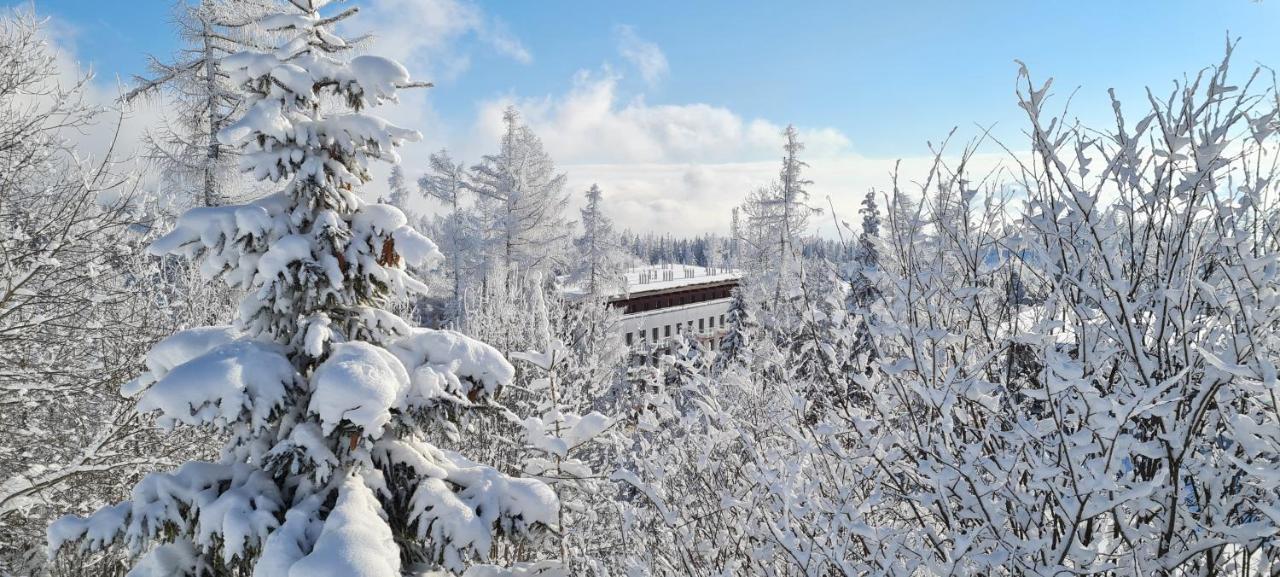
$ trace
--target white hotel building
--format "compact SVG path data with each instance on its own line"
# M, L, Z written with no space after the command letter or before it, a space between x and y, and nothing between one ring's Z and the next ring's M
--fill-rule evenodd
M610 297L609 303L624 310L620 329L628 346L657 345L678 335L687 335L715 347L725 332L726 314L730 305L732 292L742 276L739 270L680 265L655 265L629 270L626 275L627 287L625 292Z

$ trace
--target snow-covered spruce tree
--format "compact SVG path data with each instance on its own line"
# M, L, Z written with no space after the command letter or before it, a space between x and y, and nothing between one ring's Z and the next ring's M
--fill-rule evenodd
M868 191L863 200L860 212L862 216L861 230L846 275L850 286L845 302L846 316L843 325L843 341L848 348L839 355L840 371L849 381L848 388L851 401L864 404L869 400L857 381L857 375L869 376L873 369L871 362L877 356L870 326L874 323L874 316L871 310L879 297L879 290L876 286L876 272L879 267L880 217L874 191Z
M751 342L758 329L758 325L750 311L744 292L736 289L732 294L732 299L726 315L727 330L721 341L715 363L716 372L722 371L731 365L737 363L745 363L750 350Z
M798 285L785 305L789 310L783 310L787 322L778 324L769 331L787 355L782 367L786 380L795 385L808 400L810 405L808 412L811 418L817 418L816 414L842 404L849 398L848 383L843 374L844 361L851 356L850 332L846 330L849 319L844 309L847 291L846 283L836 273L830 263L817 259L802 264L805 270L798 280Z
M876 242L880 234L880 214L874 191L868 191L864 197L859 212L862 216L861 229L854 252L851 270L847 272L851 286L848 298L850 311L862 310L878 296L872 277L879 263L879 254Z
M128 386L141 411L159 411L160 424L212 427L230 437L218 462L189 462L173 472L149 474L133 490L132 499L85 517L67 517L49 527L51 553L66 547L94 550L118 544L144 556L135 565L135 575L397 576L405 572L440 569L455 573L488 556L496 537L530 538L556 523L556 499L550 488L538 481L517 479L426 442L425 432L452 414L483 406L512 377L512 367L491 347L453 332L411 328L383 308L393 296L422 288L402 267L440 259L434 244L405 225L405 216L392 206L363 203L354 191L368 179L368 160L397 161L394 146L419 135L364 113L365 109L395 97L397 89L416 86L399 63L369 54L343 60L348 44L328 27L357 12L353 7L330 16L321 13L325 0L292 0L286 11L264 17L258 25L285 38L274 50L234 54L222 62L253 103L246 116L220 133L221 140L242 147L247 172L283 185L279 192L245 205L192 209L150 251L203 258L205 272L247 290L235 326L205 327L179 332L154 347L147 357L148 371Z

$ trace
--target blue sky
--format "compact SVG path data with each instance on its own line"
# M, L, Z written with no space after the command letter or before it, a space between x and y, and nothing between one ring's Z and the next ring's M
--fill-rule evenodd
M660 189L697 184L703 171L712 187L749 186L750 178L724 180L725 166L764 162L776 156L771 146L724 145L734 139L749 139L752 125L766 133L791 121L811 133L815 156L885 159L921 155L954 125L970 137L979 125L997 125L996 134L1017 148L1022 118L1014 98L1015 58L1025 61L1037 77L1053 76L1060 99L1079 86L1072 109L1086 121L1107 119L1106 89L1113 87L1128 100L1142 99L1145 84L1166 90L1171 80L1220 60L1227 35L1242 37L1234 63L1241 71L1259 64L1280 65L1280 2L1239 0L1152 0L1089 2L988 1L818 2L698 2L659 0L640 2L468 2L464 0L360 0L368 8L359 25L385 31L387 49L438 84L429 94L405 102L392 119L423 123L430 147L448 146L469 159L481 153L499 103L520 104L577 185L589 179L614 183L625 201L636 195L660 212L677 210L682 196L664 197ZM93 64L101 80L142 72L147 53L166 54L174 48L168 1L35 0L36 10L53 17L79 61ZM701 191L714 199L699 210L720 210L747 191ZM714 139L703 134L735 119L741 125ZM627 130L661 132L630 138ZM865 185L852 179L842 189Z

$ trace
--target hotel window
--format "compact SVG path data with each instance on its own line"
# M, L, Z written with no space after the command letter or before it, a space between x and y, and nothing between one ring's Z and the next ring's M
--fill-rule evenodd
M664 328L664 337L670 337L671 335L671 326L667 324Z
M713 315L712 317L708 317L708 323L709 327L714 329L716 325L715 324L715 318Z
M719 323L721 327L723 327L725 323L725 318L723 314L719 315Z
M704 319L700 318L698 319L699 331L699 332L703 332L705 330L704 325Z
M629 332L628 331L625 335L625 339L626 343L627 346L631 346L633 343L633 333Z
M655 326L652 330L652 337L655 342L656 342L659 337L659 328Z

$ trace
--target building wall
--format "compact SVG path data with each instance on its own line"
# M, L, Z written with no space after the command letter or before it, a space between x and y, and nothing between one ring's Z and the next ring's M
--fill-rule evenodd
M701 302L624 315L620 324L624 337L630 346L637 346L642 342L652 345L655 341L654 331L657 331L656 343L660 343L679 334L690 333L715 345L723 334L727 311L730 309L731 298L719 298Z

